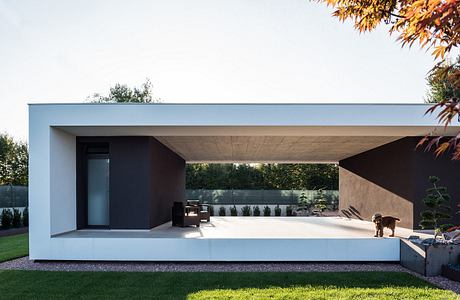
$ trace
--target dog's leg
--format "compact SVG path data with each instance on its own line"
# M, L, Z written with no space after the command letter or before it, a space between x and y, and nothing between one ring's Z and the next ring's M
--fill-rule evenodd
M392 232L389 236L392 237L394 237L395 227L394 223L393 226L390 227L390 228Z
M375 232L374 237L378 237L378 233L379 231L377 226L375 226Z
M382 237L383 237L383 230L384 232L383 227L382 227L380 228L379 229L379 236Z

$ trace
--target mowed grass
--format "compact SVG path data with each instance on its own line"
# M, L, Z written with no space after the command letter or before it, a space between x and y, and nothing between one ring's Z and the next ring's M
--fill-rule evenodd
M12 236L0 237L0 262L1 262L28 255L28 234L27 233L23 234L15 235Z
M392 272L353 272L331 273L194 273L182 273L178 272L164 273L97 272L56 272L34 271L0 271L0 298L7 299L168 299L325 299L458 299L453 292L438 289L424 281L406 273Z

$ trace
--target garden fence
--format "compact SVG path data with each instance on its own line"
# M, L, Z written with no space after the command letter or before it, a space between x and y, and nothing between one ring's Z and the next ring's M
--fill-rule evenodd
M254 204L294 205L298 204L300 195L304 193L308 202L313 202L318 191L316 190L235 190L224 190L192 189L186 189L186 199L198 199L202 202L214 205L256 205ZM329 205L337 205L339 196L338 190L324 190L323 194Z
M300 195L304 193L308 202L313 202L318 191L316 190L243 190L237 189L231 190L213 189L215 190L203 189L186 189L186 199L198 199L202 202L214 205L253 205L257 204L276 205L294 205L298 204ZM28 186L19 186L5 185L0 187L0 208L13 207L26 207L28 202ZM324 190L323 192L328 204L333 205L338 203L339 194L337 190Z
M2 185L0 188L0 208L17 207L24 207L28 206L28 188L29 187L25 186Z

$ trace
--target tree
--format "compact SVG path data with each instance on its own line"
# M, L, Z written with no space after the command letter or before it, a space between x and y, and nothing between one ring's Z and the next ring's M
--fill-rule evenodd
M103 96L97 93L93 94L92 96L88 97L88 101L95 103L156 103L161 102L161 99L157 99L153 97L153 87L150 80L147 78L140 88L135 87L131 88L124 84L118 83L114 86L110 88L108 96Z
M429 89L425 102L430 103L440 103L447 99L460 98L460 86L454 84L455 78L451 78L456 75L459 70L460 72L460 57L459 55L455 61L446 61L440 64L438 68L433 69L429 74L427 78L427 82Z
M314 200L315 204L315 208L319 210L320 211L320 215L322 215L322 213L327 207L327 201L324 195L323 189L318 189L320 190L317 190Z
M186 189L294 189L299 190L310 189L314 189L318 186L322 186L327 189L334 190L338 189L338 166L333 164L188 164L186 168Z
M10 136L6 134L0 134L0 185L10 184L15 185L28 185L28 148L26 143L21 142L17 142Z
M441 224L443 220L449 220L451 217L451 207L450 203L451 199L446 187L439 186L438 183L441 180L435 176L430 176L429 181L432 186L426 190L427 195L423 198L423 202L427 208L421 213L421 217L420 226L424 229L435 229L435 238L440 234L445 231L449 228L453 226L452 224Z
M310 214L310 212L312 204L309 200L305 192L304 191L300 194L298 202L297 211L301 212L305 212L309 214Z
M460 44L460 0L318 0L335 8L333 15L343 21L350 18L354 23L356 29L362 32L370 31L376 28L379 24L384 23L390 25L389 32L399 34L398 39L403 45L411 46L418 41L421 47L433 48L432 54L437 58L444 58L444 55Z
M430 89L428 95L428 101L435 104L426 113L433 113L437 109L441 109L437 116L439 123L444 124L444 128L447 128L455 118L460 118L460 56L453 62L442 62L432 69L428 77L428 82ZM448 151L453 153L452 159L456 160L460 160L460 133L452 137L446 137L434 131L427 135L418 143L418 147L425 145L427 150L435 148L436 157Z
M317 0L335 8L333 15L337 17L342 21L350 19L354 22L355 28L361 32L371 31L383 22L388 25L390 34L398 34L398 40L405 46L411 46L417 41L421 48L432 48L432 54L435 59L444 59L451 50L458 47L460 43L460 0ZM458 61L452 64L442 60L431 70L430 74L436 85L433 96L436 104L426 111L432 114L436 109L440 110L437 116L439 123L447 127L453 119L459 116L460 108L460 99L456 93L439 93L439 84L448 86L448 90L455 91L460 90L460 71L458 67ZM453 148L453 159L460 159L460 145L458 141L460 133L455 137L447 139L442 137L442 133L432 132L421 140L418 146L426 144L426 149L430 150L435 145L435 155L439 155Z

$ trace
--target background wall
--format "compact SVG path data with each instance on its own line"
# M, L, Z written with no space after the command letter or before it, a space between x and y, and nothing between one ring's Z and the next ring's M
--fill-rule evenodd
M453 199L453 207L459 204L460 192L460 186L455 178L460 168L460 162L451 161L449 154L436 159L433 154L415 149L420 137L407 137L340 161L339 190L340 195L339 210L346 216L368 220L377 212L387 215L392 215L401 219L400 226L410 228L419 229L420 214L424 207L422 199L425 195L425 191L429 186L428 177L432 175L440 177L442 185L447 186ZM457 214L453 220L458 223L460 219Z

